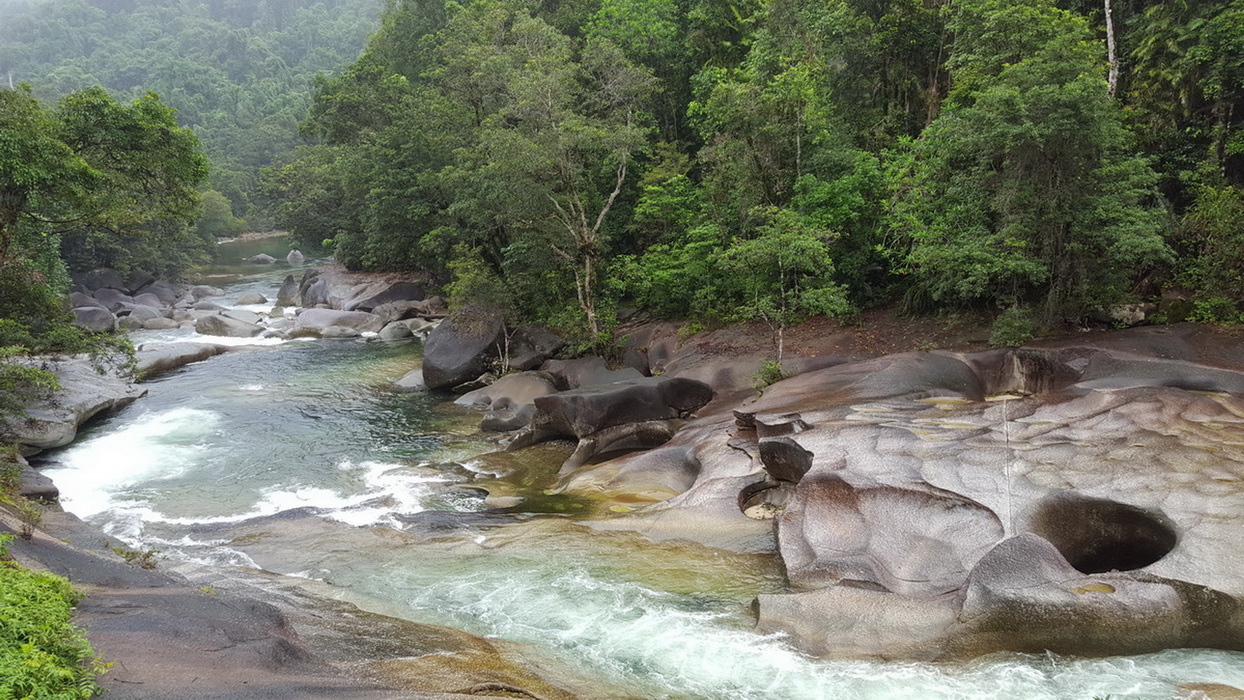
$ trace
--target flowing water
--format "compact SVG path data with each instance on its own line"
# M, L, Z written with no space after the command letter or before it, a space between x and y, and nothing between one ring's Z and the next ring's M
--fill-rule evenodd
M538 514L489 513L471 483L508 478L537 493L564 454L554 447L522 459L483 457L496 446L474 429L479 417L431 395L392 393L387 385L418 364L418 345L345 341L274 342L231 352L147 382L149 395L84 432L76 444L50 457L64 506L132 547L158 549L165 557L225 567L254 567L329 583L378 612L528 644L627 696L693 698L1172 698L1185 683L1221 683L1244 687L1244 654L1194 650L1092 660L1006 654L959 665L816 661L802 657L780 640L751 633L747 603L758 593L782 591L782 575L774 557L735 554L687 544L653 544L636 535L600 533L578 525L564 513L580 513L582 504L545 498ZM253 289L272 297L287 269L283 266L254 275L254 268L216 270L229 285L225 303ZM137 337L137 341L189 337L183 332Z

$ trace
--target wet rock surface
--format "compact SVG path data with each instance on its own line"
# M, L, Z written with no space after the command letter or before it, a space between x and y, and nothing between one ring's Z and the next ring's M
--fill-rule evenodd
M76 606L75 621L85 628L95 650L114 665L99 681L110 698L133 699L240 700L278 698L445 698L470 696L490 683L530 697L570 698L574 696L518 665L492 643L464 632L408 622L367 612L261 572L227 574L190 564L148 569L126 562L110 549L106 537L70 514L48 513L30 541L15 539L10 550L18 562L67 577L88 595ZM15 532L19 526L15 518L0 513L0 532Z
M1237 547L1244 529L1244 358L1237 339L1189 325L1159 329L1143 328L1103 335L1087 343L1077 337L1012 351L908 353L828 366L787 379L727 409L715 403L658 449L573 466L561 486L572 492L606 492L626 500L658 496L662 501L593 526L603 529L635 529L654 539L685 538L727 548L765 547L764 537L774 535L794 592L757 599L758 629L786 634L805 651L819 656L933 659L968 658L1001 650L1095 655L1137 653L1175 647L1244 648L1244 552ZM575 420L544 420L572 435Z
M27 454L66 445L74 439L80 426L96 415L121 408L144 394L146 390L137 386L108 367L99 368L84 356L59 359L29 358L26 362L55 375L61 387L59 391L45 397L32 397L22 408L25 413L0 424L0 440L17 444Z

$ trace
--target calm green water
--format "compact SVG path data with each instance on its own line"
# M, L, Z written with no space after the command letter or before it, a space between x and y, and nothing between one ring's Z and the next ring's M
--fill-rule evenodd
M1244 687L1244 656L1226 652L1187 650L1095 660L1005 655L957 665L809 661L781 641L752 634L746 605L756 593L782 590L781 574L773 557L736 555L692 545L650 544L634 535L595 533L558 514L485 514L481 497L463 486L499 476L539 485L530 468L497 469L507 461L477 459L496 446L473 428L479 417L426 394L396 394L386 386L420 362L418 345L316 340L240 349L150 381L148 396L90 429L73 446L52 456L61 465L49 472L62 491L64 506L135 547L156 547L168 557L222 566L256 567L326 582L388 614L530 644L599 680L614 696L709 698L1172 698L1182 682L1218 682ZM288 270L267 270L236 282L229 290L273 288Z

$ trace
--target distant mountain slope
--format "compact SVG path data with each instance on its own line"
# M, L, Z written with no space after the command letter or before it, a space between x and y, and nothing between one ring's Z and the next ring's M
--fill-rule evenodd
M212 187L229 197L235 214L263 220L254 195L258 170L298 144L298 122L306 115L312 77L319 72L336 71L354 60L377 25L381 0L59 0L0 0L0 79L5 85L28 82L43 99L54 100L76 89L100 83L121 99L134 99L150 89L178 111L179 120L196 131L213 163Z

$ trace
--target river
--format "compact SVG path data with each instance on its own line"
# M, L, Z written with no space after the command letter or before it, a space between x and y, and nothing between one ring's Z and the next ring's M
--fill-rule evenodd
M376 612L526 644L600 682L606 696L700 698L1172 698L1186 682L1244 685L1244 655L1222 651L1176 650L1141 656L1091 659L1005 654L956 665L808 660L777 639L751 633L748 605L755 594L784 590L780 564L773 556L734 554L691 544L653 544L636 534L599 533L574 523L585 504L542 494L564 453L556 446L518 455L489 455L497 445L475 429L479 416L433 395L394 393L388 384L418 364L419 344L339 340L272 342L222 355L149 381L147 397L85 430L75 444L49 456L65 507L134 549L156 549L167 562L191 561L218 567L250 567L323 582ZM226 286L226 305L248 290L272 297L288 268L256 270L228 263L204 270L209 282ZM511 482L540 512L488 513L481 493L469 486L498 479ZM222 260L264 252L284 257L280 238L222 246ZM182 332L137 332L136 342L194 337Z

